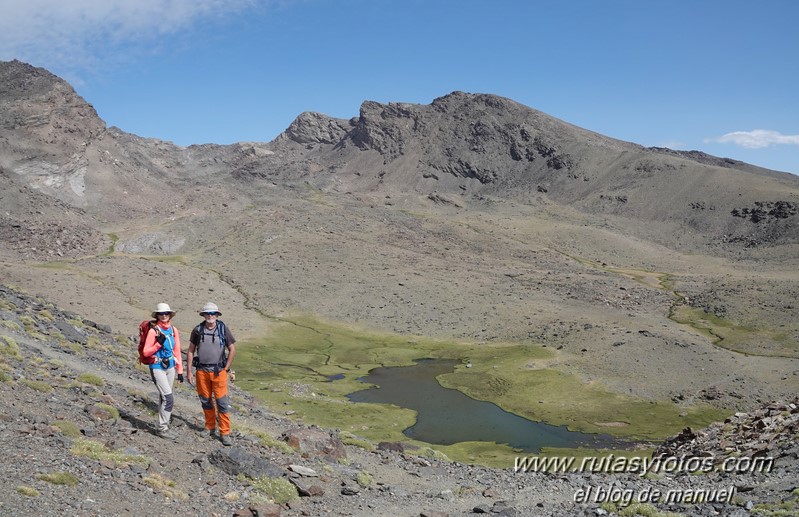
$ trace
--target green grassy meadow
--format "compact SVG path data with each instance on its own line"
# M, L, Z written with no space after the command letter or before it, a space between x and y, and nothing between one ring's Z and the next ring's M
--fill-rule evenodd
M466 442L447 446L431 445L409 439L401 432L415 422L415 411L387 404L367 404L350 402L345 395L371 386L357 380L374 368L382 366L407 366L421 358L455 359L461 362L454 372L438 376L442 386L458 389L472 398L492 402L506 410L529 419L555 425L566 425L570 430L607 434L634 440L658 440L677 433L687 426L701 427L726 416L724 412L707 405L696 406L687 410L667 400L655 402L636 399L608 392L561 371L537 366L555 353L537 344L493 344L460 342L380 333L317 319L304 315L273 319L269 334L259 340L241 343L237 350L237 384L257 397L276 413L288 414L304 422L341 430L374 441L399 441L423 449L435 449L453 460L503 467L511 466L519 452L500 444ZM559 450L547 450L545 454L559 455ZM589 455L597 452L585 450L580 454Z

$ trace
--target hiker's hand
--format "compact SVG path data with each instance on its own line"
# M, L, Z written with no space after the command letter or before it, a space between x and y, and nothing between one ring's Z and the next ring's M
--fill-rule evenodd
M189 385L194 385L193 378L192 374L190 372L187 376L187 381Z
M156 341L158 341L158 343L162 345L164 344L166 340L166 336L162 333L158 333L156 337Z
M177 377L178 381L182 384L184 382L184 378L183 374L178 374Z

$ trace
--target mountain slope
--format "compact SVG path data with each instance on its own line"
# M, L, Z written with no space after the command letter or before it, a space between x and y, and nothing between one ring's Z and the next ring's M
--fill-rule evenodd
M32 187L90 212L100 221L121 221L133 216L169 212L178 217L193 200L212 191L205 184L225 184L234 199L273 181L309 183L330 191L447 197L460 206L485 196L536 205L544 200L599 216L621 217L631 233L671 247L679 245L680 235L690 231L712 245L740 241L749 246L796 242L799 238L799 178L699 153L644 148L587 131L505 98L492 95L455 92L435 100L429 105L363 103L358 117L347 121L307 112L301 115L274 142L180 147L164 141L140 138L106 126L93 109L65 82L46 71L15 61L0 64L1 122L4 129L0 147L0 167Z
M792 300L799 296L797 178L702 154L644 148L584 130L499 96L454 92L425 105L365 102L359 115L348 121L304 112L274 141L182 147L108 127L64 81L41 69L15 62L0 64L0 177L5 213L0 215L0 257L6 282L47 297L67 309L99 314L120 332L164 299L192 315L198 299L211 298L228 308L243 338L260 338L276 317L299 313L382 331L480 343L532 343L556 351L550 367L617 393L684 404L708 400L726 408L749 407L769 396L795 392L799 326Z

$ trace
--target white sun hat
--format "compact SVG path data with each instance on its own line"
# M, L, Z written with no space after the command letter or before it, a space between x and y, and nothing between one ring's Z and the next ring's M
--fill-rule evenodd
M202 308L202 310L198 313L201 315L205 315L206 313L213 312L218 313L221 317L221 313L217 305L211 302L207 302Z
M171 316L175 316L176 312L172 310L168 304L164 303L158 303L155 310L152 314L153 318L156 318L158 313L170 313Z

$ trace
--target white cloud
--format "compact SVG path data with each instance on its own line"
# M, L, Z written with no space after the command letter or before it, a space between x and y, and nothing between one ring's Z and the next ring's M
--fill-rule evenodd
M216 19L265 3L265 0L18 0L0 0L0 60L19 59L40 66L59 66L69 68L83 68L112 54L116 48L127 45L140 46L156 41L159 36L185 31L201 20Z
M799 145L799 135L785 135L773 130L756 129L752 131L738 131L726 134L719 137L705 140L709 143L731 143L745 148L754 149L764 148L782 144L793 145Z

